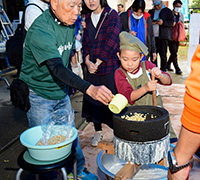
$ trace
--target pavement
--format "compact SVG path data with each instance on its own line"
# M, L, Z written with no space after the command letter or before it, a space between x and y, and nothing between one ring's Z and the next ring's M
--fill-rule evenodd
M28 121L25 113L12 105L10 101L10 92L6 83L3 79L0 79L0 165L0 180L14 180L19 167L17 164L17 159L19 155L25 148L21 144L19 140L20 134L28 128ZM82 93L79 92L71 98L72 107L74 108L75 118L75 124L77 129L83 130L87 123L81 118L82 100ZM1 76L7 79L8 83L11 83L16 76L16 70L14 70L2 75ZM25 179L30 180L34 179L32 174L26 172L22 174L22 180Z
M17 164L17 159L19 155L24 149L19 140L19 137L22 132L28 128L27 119L25 113L16 108L11 104L10 99L9 90L6 84L3 80L0 80L0 143L0 162L1 166L0 171L0 180L14 180L19 167ZM188 77L187 68L187 61L185 60L180 61L180 66L183 72L182 76L174 74L174 72L169 72L173 80L173 85L163 88L160 85L158 88L163 99L164 107L169 111L173 127L178 136L181 125L180 119L183 108L184 84L185 79ZM74 96L71 97L72 107L74 108L75 116L75 122L77 129L85 131L84 133L80 138L80 143L84 154L86 159L86 163L85 166L92 172L99 176L99 180L105 180L105 175L98 169L96 162L96 158L98 154L101 150L96 147L92 147L90 143L94 133L94 129L92 123L87 124L84 119L81 118L82 98L82 93L79 92ZM194 166L190 174L190 180L198 180L200 172L200 162L194 158ZM104 136L103 140L108 141L112 141L113 133L112 129L105 125L103 125L103 130ZM8 82L11 83L16 73L15 69L14 71L13 71L1 76L7 78ZM22 180L30 180L34 179L34 176L28 172L24 172L22 175ZM62 177L57 178L62 180Z

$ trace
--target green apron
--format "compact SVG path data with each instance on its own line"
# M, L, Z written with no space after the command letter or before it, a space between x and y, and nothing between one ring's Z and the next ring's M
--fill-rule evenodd
M125 75L126 76L129 83L133 88L134 90L138 89L146 84L149 80L146 69L145 62L146 61L143 61L141 62L142 66L142 74L141 76L136 78L131 78L121 67L120 69ZM133 106L146 105L153 105L153 97L152 92L148 92L142 96L138 99L137 99L133 105ZM177 137L171 125L171 123L169 120L169 124L170 130L169 128L170 135L170 139L172 139L177 138ZM160 95L157 95L156 98L157 102L157 106L159 106L163 107L163 104L162 99ZM131 104L128 104L128 106L131 106Z
M120 69L126 76L129 83L133 88L134 90L138 89L146 84L149 80L146 70L145 63L145 61L140 62L142 63L142 75L140 77L136 78L131 78L121 67ZM142 105L153 105L153 97L152 92L148 92L142 96L138 99L137 99L133 105L135 106ZM160 95L158 95L157 97L156 95L157 104L158 106L162 106L163 108L163 105L162 100ZM129 106L131 106L130 103Z

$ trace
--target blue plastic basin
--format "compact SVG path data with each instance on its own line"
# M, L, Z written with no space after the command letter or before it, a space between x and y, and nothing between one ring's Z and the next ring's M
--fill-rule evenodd
M73 141L75 140L78 134L76 129L73 126L72 129L72 137L68 140L64 141L64 142L52 145L36 145L40 139L41 139L43 134L42 127L43 126L36 126L29 129L28 129L21 134L20 139L21 143L27 148L31 156L32 157L37 160L44 161L49 161L56 160L65 156L66 156L71 153L71 149ZM62 135L62 131L66 131L64 130L68 128L68 126L60 125L55 125L51 126L52 131L53 130L56 130L56 132L60 132L60 135Z

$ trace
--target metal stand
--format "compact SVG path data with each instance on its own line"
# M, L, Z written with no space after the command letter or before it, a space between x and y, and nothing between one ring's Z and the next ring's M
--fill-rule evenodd
M62 170L61 171L63 175L63 179L65 180L69 180L68 179L67 173L64 167L60 169ZM22 173L24 170L21 168L20 168L17 173L16 176L16 180L20 180L20 177ZM36 180L39 180L39 174L35 174L36 178Z
M73 165L73 179L75 180L79 179L77 177L77 166L76 151L72 146L72 150L70 155L63 159L57 162L53 162L49 161L50 162L45 162L45 164L41 164L41 161L36 160L34 159L30 156L29 155L27 159L27 150L23 151L19 156L17 161L20 168L19 169L16 175L16 180L20 180L20 177L22 173L24 170L34 173L36 176L36 180L38 179L39 180L39 174L46 173L53 171L57 170L55 169L60 169L62 173L63 177L64 180L68 180L68 176L66 171L64 167L70 164Z
M5 58L8 69L4 70L0 72L0 80L4 80L8 87L10 86L10 85L7 79L1 76L1 75L11 71L17 68L11 68L9 61L6 55L6 41L11 37L14 35L13 28L11 23L9 19L2 6L1 4L0 6L0 21L1 25L0 36L0 53L3 54L4 58ZM1 58L0 60L2 60Z
M13 30L12 24L11 23L9 19L2 6L0 8L0 21L2 29L1 30L1 34L2 38L1 42L8 40L8 39L14 35Z

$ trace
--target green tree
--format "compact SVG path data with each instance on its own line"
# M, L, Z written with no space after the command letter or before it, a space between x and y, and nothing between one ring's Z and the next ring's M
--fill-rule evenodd
M193 13L200 13L200 0L193 0L192 3L191 8L193 8Z

